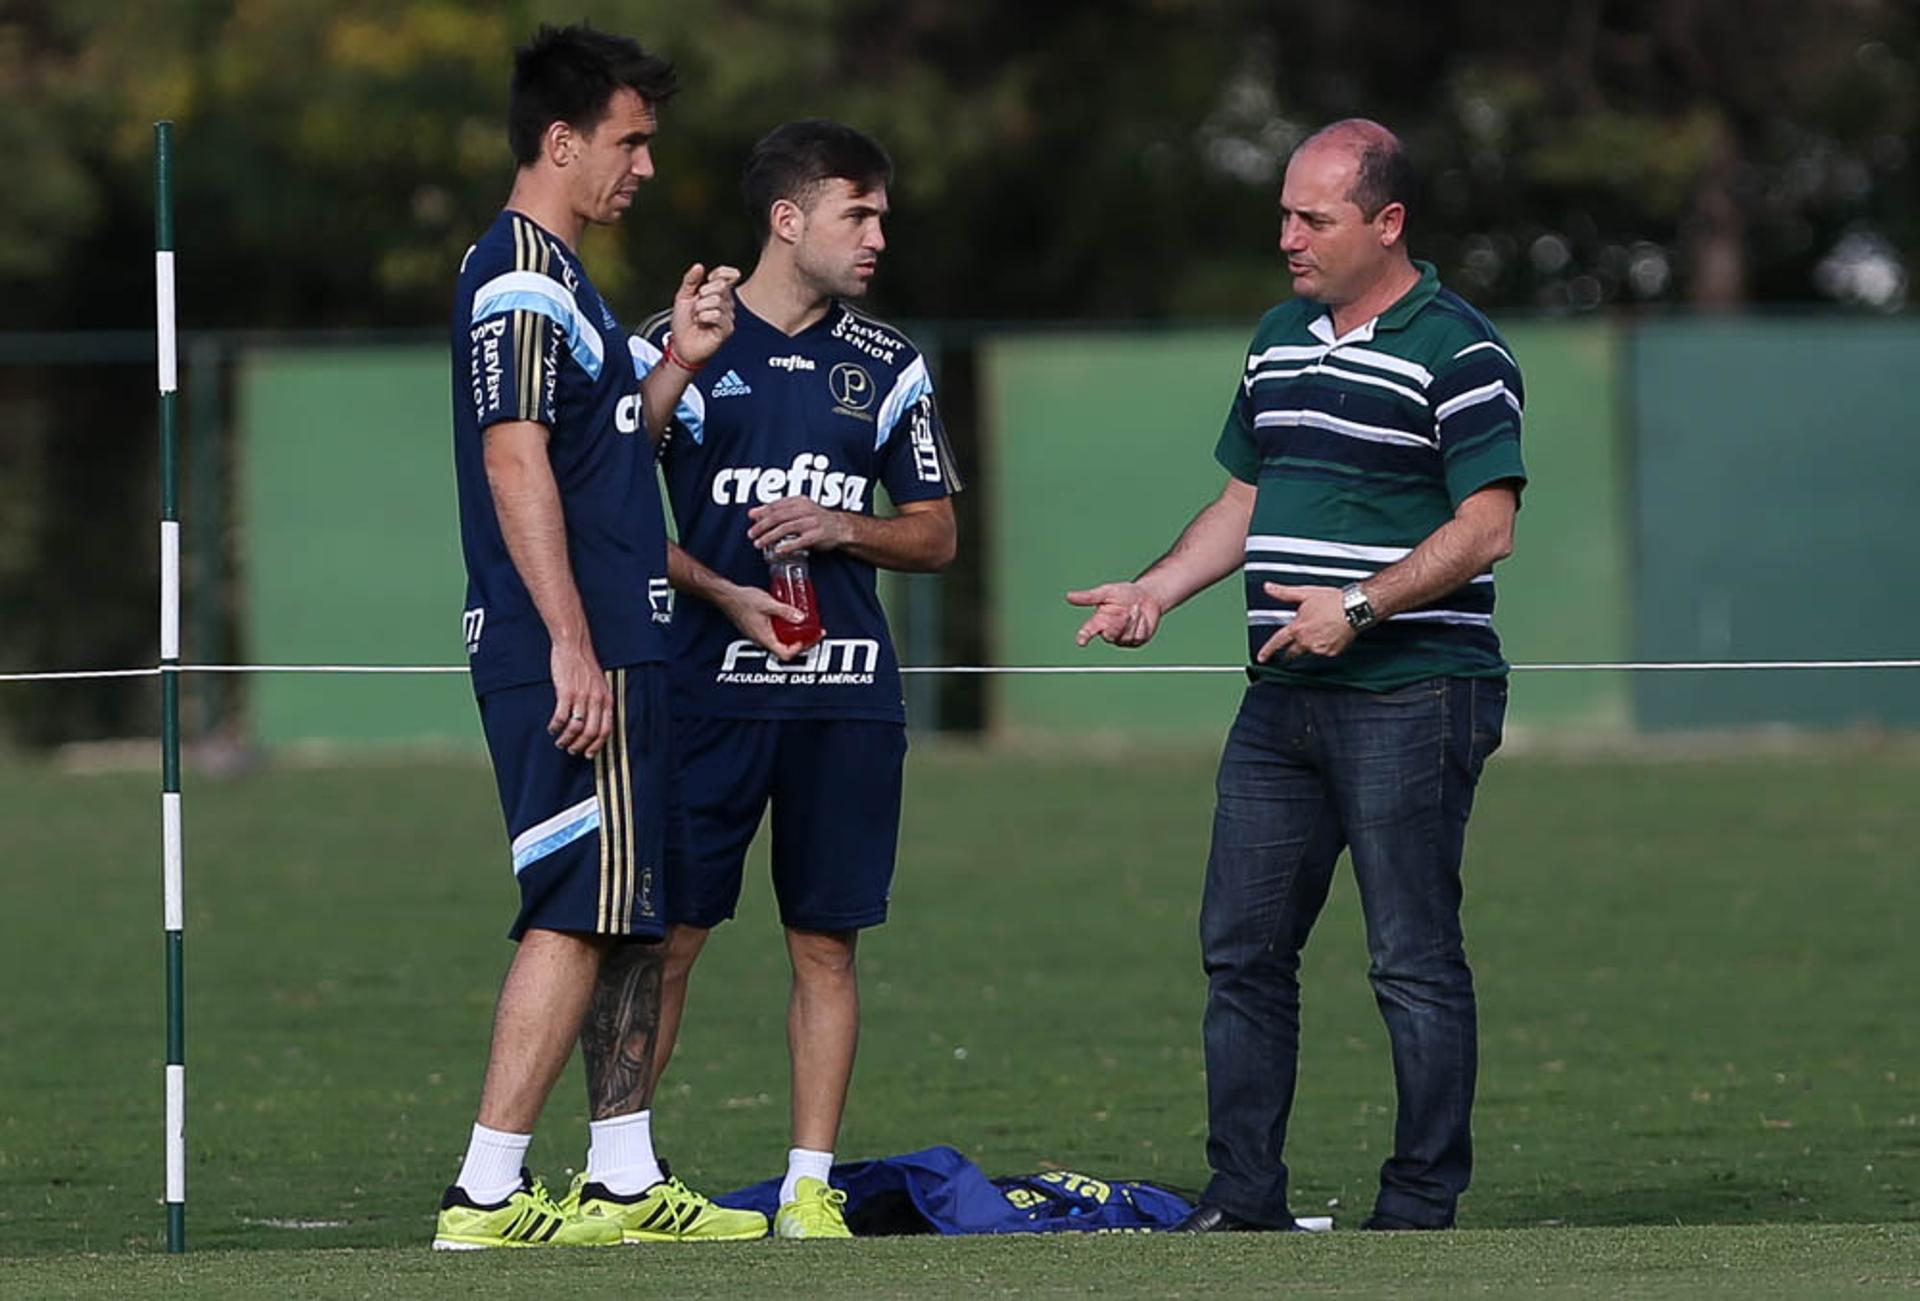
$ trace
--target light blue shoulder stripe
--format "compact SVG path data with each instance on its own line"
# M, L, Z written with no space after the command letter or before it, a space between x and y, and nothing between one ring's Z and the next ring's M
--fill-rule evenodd
M565 331L571 355L591 379L598 380L604 366L604 348L598 328L586 318L573 298L560 283L550 277L534 271L514 271L499 276L481 286L475 293L472 318L474 322L510 311L532 311L551 319Z
M907 409L933 390L932 384L924 356L918 356L900 375L881 407L876 422L876 450L885 445L893 429Z
M689 381L676 408L676 418L697 445L703 442L705 398L696 383ZM639 333L629 336L628 345L637 378L643 380L663 360L664 352Z

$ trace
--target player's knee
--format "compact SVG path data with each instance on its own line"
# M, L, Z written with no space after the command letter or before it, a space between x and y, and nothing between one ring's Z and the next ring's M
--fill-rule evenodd
M825 932L788 929L788 944L797 980L839 981L851 979L855 966L857 932Z

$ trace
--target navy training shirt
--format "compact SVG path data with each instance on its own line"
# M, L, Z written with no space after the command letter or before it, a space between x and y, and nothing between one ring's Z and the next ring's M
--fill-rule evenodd
M947 497L962 487L939 417L926 361L902 334L833 300L821 320L790 337L736 301L736 330L688 386L661 457L680 543L692 556L734 583L766 588L768 566L748 537L750 507L801 493L827 507L873 515L880 488L896 504ZM675 711L684 715L729 718L841 718L904 721L898 664L878 594L874 566L838 550L811 553L810 573L825 632L823 641L784 664L744 638L717 607L695 598L678 602L669 635ZM636 373L643 376L659 363L671 319L662 313L629 341Z
M485 429L506 421L535 421L549 429L548 455L565 516L568 555L598 661L608 669L664 659L671 599L666 577L664 517L634 369L626 360L624 332L564 243L525 216L507 210L467 253L458 280L452 319L454 445L463 550L468 577L463 629L476 694L550 679L551 643L543 621L507 550L483 462Z

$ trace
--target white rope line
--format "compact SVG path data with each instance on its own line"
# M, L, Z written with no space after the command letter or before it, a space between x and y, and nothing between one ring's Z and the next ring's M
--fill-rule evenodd
M0 674L0 683L90 680L160 676L164 673L193 674L227 674L466 675L470 669L462 665L260 664L185 664L176 666L98 670L78 670ZM1872 659L1563 662L1517 663L1508 666L1515 672L1633 672L1920 669L1920 658ZM1170 665L972 665L902 666L902 674L957 675L1236 674L1245 674L1245 665L1174 664Z
M1771 670L1920 668L1920 659L1856 659L1849 660L1674 661L1668 662L1581 662L1514 664L1508 666L1515 671L1614 671Z
M1881 659L1873 660L1803 660L1624 662L1569 662L1517 663L1508 665L1512 671L1567 671L1571 672L1634 671L1920 668L1920 659ZM903 674L1136 674L1140 673L1245 674L1245 665L1168 665L1090 666L1055 665L1051 666L958 666L902 667Z
M161 671L158 667L129 669L35 672L0 674L0 682L20 682L84 680L112 678L157 677Z
M323 673L358 674L467 674L470 668L465 665L335 665L328 664L308 665L195 665L181 665L182 673L239 674L286 673L314 674Z

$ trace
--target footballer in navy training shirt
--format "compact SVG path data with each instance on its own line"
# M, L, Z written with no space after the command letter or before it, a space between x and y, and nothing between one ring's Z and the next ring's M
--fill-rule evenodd
M742 185L763 246L755 269L736 291L735 332L685 390L661 457L680 544L669 552L669 575L683 594L668 633L675 725L673 797L683 814L684 853L668 860L669 951L659 1056L665 1062L690 969L712 928L735 912L745 854L769 804L773 811L772 872L794 974L788 1034L793 1053L794 1132L774 1232L789 1237L845 1237L845 1223L826 1182L853 1064L859 1006L853 962L858 930L885 920L897 841L905 734L898 665L876 590L876 570L937 571L952 559L957 541L950 497L961 486L940 420L926 361L900 332L855 310L880 262L891 163L877 142L840 123L809 119L775 129L754 148ZM746 608L769 581L763 548L806 548L825 639L794 656ZM660 317L629 341L637 374L648 375L674 346L672 321Z
M632 1068L630 1043L648 1041L660 1014L669 717L660 625L667 613L665 538L651 451L690 376L731 331L733 268L690 267L675 296L676 356L640 382L623 352L623 334L575 254L586 226L617 221L650 175L657 106L677 88L671 66L630 39L579 26L541 29L516 53L506 134L518 167L505 209L462 261L452 316L454 449L468 592L463 622L479 709L500 796L520 910L509 934L520 942L497 1003L492 1049L466 1156L438 1211L435 1249L615 1245L638 1236L729 1239L764 1235L765 1216L716 1207L661 1171L649 1139L650 1071ZM576 1040L586 1063L591 1137L583 1185L559 1205L523 1169L533 1126Z

